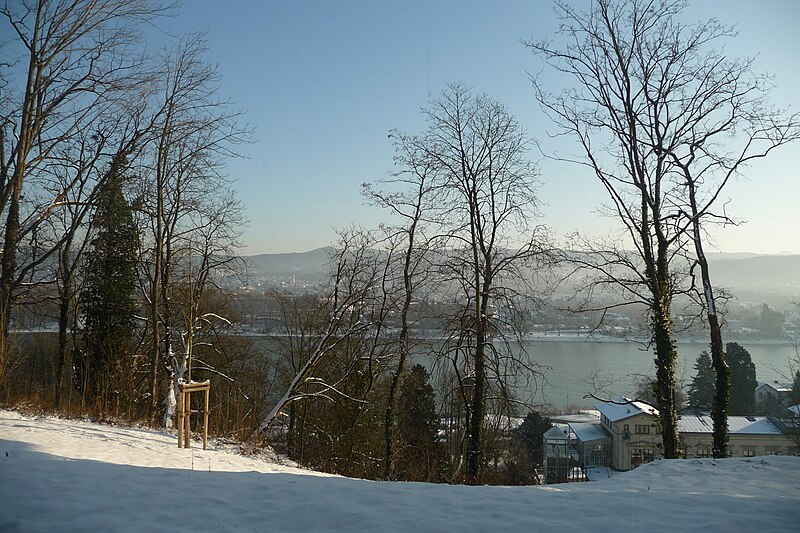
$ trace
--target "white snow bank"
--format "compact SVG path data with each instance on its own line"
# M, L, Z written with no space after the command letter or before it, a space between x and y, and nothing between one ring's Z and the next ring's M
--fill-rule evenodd
M660 461L603 481L538 487L478 487L374 482L330 476L236 454L228 448L178 450L176 438L164 432L38 417L31 418L0 409L0 531L493 531L540 531L550 527L565 531L792 531L800 520L800 457L772 457L748 459Z

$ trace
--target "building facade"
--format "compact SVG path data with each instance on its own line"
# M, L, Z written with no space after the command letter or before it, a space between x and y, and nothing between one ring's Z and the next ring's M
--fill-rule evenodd
M545 463L549 452L553 454L550 464L562 468L577 467L586 472L593 468L609 467L617 471L630 470L661 457L661 435L658 423L658 410L649 404L620 397L608 402L601 402L595 406L599 414L599 420L595 422L567 422L552 430L545 435ZM779 420L761 416L729 416L728 420L729 432L729 455L733 457L747 457L778 454L783 455L796 453L797 445L781 426ZM678 419L682 456L686 458L712 457L713 422L709 416L694 416L680 415Z

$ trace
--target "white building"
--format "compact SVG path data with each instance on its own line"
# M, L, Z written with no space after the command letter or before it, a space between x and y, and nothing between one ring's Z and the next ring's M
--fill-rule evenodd
M585 469L608 466L618 471L628 470L661 457L661 434L658 425L658 410L649 404L620 397L608 402L600 402L596 407L600 415L598 422L569 422L560 428L552 428L550 449L545 435L545 463L551 450L557 460L550 463L564 469L574 465ZM788 454L794 451L793 441L768 417L730 416L728 420L729 434L729 456L744 457L761 455ZM713 439L713 422L709 416L691 416L683 415L678 417L678 428L683 458L710 457Z
M728 454L733 457L750 457L764 455L784 455L789 454L791 447L791 442L772 421L765 417L741 416L728 416ZM710 416L680 416L678 420L678 428L685 457L710 457L711 453L713 437L713 422Z
M758 415L783 416L790 416L788 409L793 404L791 396L791 387L787 385L782 385L775 381L771 383L767 382L761 383L757 386L755 391L756 403L756 411Z

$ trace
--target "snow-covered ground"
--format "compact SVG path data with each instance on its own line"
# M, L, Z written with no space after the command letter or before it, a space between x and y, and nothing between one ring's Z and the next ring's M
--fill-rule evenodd
M750 459L659 461L603 481L538 487L476 487L364 481L320 474L262 458L237 455L232 447L211 443L207 452L195 442L192 450L178 449L176 438L166 432L23 415L0 409L0 531L129 531L454 531L796 531L800 522L800 458L774 456Z

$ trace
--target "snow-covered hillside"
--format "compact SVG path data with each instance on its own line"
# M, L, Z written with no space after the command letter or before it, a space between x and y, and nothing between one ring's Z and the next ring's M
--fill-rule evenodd
M30 416L0 409L0 531L338 531L738 531L796 531L800 520L800 457L772 457L750 459L659 461L604 481L539 487L478 487L375 482L323 475L261 458L240 456L230 447L210 443L210 449L178 450L175 438L165 432Z

